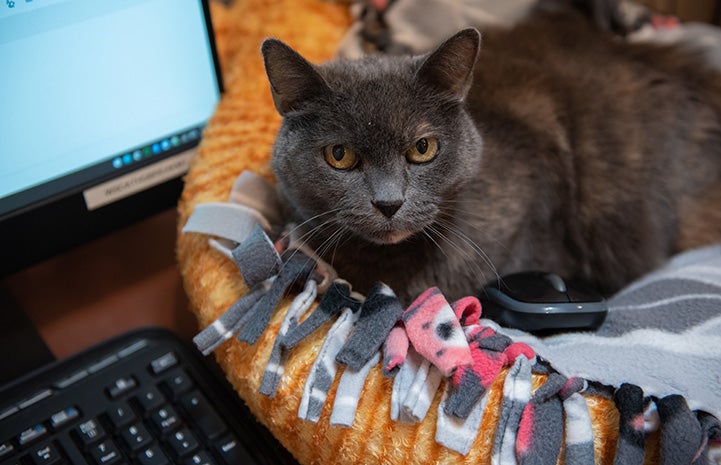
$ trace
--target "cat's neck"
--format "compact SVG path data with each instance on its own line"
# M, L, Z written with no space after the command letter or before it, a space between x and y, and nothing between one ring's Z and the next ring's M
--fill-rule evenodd
M478 290L500 275L522 269L535 254L535 247L554 247L558 242L552 234L539 233L541 222L548 221L545 217L546 210L522 211L517 208L520 204L505 196L496 198L496 194L486 184L476 183L464 187L456 197L447 201L437 221L422 231L397 244L376 244L348 232L336 235L328 233L314 235L310 232L320 227L320 222L309 221L300 226L301 235L307 238L308 244L326 261L334 266L341 277L348 280L358 292L365 293L375 282L382 281L395 290L402 302L408 304L428 287L437 286L452 300L468 295L470 289ZM538 268L559 270L563 255L559 250L555 253L550 251L547 255L548 263L538 263ZM538 223L538 229L515 226ZM519 231L514 237L506 237L509 229ZM531 218L530 214L541 214ZM506 243L509 247L498 247ZM495 218L490 224L488 218Z

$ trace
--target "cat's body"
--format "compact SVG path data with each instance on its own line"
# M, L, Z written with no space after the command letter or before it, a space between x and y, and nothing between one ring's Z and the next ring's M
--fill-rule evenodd
M274 149L273 166L290 219L299 225L300 235L362 293L376 280L389 284L405 302L435 284L451 299L477 292L485 282L512 271L539 269L582 280L606 293L613 292L681 250L721 240L721 79L678 51L628 45L594 29L580 16L538 17L512 30L486 32L472 79L469 74L476 56L477 33L465 30L427 57L371 57L355 62L335 62L312 67L278 41L265 42L264 53L276 105L285 118ZM417 157L422 150L436 139L438 154L429 161ZM337 166L350 153L353 166Z

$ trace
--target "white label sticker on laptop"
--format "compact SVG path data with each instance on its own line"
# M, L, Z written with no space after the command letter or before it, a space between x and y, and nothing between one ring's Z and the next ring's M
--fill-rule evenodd
M83 194L87 209L91 211L130 196L143 190L182 175L188 171L190 159L195 155L196 150L189 150L162 161L132 172L120 177L85 190Z

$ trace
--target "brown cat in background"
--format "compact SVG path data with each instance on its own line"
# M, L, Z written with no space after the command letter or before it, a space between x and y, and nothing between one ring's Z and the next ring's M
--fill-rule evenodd
M721 240L721 76L680 50L624 43L591 25L587 17L572 13L546 13L534 16L510 30L486 31L481 42L476 30L463 30L428 55L391 57L376 55L353 61L336 61L314 66L280 41L269 39L262 48L276 108L284 117L274 149L273 166L287 214L298 226L299 236L363 293L377 280L387 282L405 302L435 284L451 299L476 292L488 281L509 272L538 269L581 280L608 295L682 250Z

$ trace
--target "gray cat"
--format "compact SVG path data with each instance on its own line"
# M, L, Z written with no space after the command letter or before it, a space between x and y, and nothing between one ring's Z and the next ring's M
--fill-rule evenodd
M627 44L593 26L581 14L563 13L537 15L513 29L484 32L482 48L479 33L473 29L462 30L426 56L378 56L313 65L282 42L269 38L261 46L275 104L283 119L274 148L272 165L289 219L298 225L298 234L362 293L378 280L389 284L406 303L429 286L437 285L451 299L477 292L489 280L514 271L538 269L577 279L608 295L663 262L671 253L721 240L721 77L679 50Z

